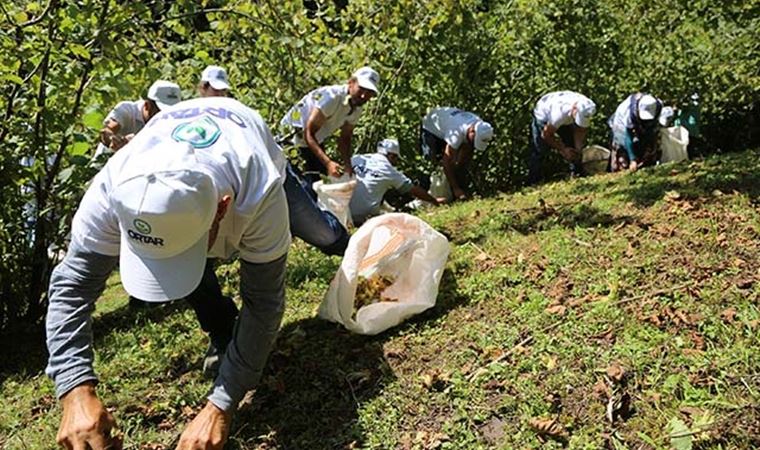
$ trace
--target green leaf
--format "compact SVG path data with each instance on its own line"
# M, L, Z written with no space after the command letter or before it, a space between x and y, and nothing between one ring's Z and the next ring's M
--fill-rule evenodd
M692 441L693 437L689 428L679 417L673 417L668 425L667 430L670 437L670 445L676 450L692 450Z
M7 73L9 74L3 74L0 78L4 81L8 81L19 85L23 83L23 79L15 74Z
M89 59L90 57L90 53L88 49L84 46L80 44L71 43L73 44L69 44L69 48L74 55L79 56L85 59Z
M82 155L86 154L89 150L90 148L90 144L86 142L77 142L69 147L69 154L72 155Z
M99 130L102 126L103 121L105 116L99 111L95 110L88 113L83 116L83 124L90 128Z

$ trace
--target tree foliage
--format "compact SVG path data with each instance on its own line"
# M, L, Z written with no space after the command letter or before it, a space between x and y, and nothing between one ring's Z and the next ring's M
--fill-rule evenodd
M381 93L368 107L353 141L358 152L370 151L378 139L394 136L402 142L403 168L413 175L425 171L425 163L416 151L420 119L430 106L451 105L474 111L494 124L497 137L487 152L475 156L476 189L482 193L513 189L524 182L530 115L534 103L543 92L567 88L584 93L597 102L599 114L592 125L590 141L607 142L605 119L629 92L645 89L676 105L682 104L693 91L701 93L704 136L714 149L733 149L757 139L760 53L760 6L754 1L665 0L657 3L640 0L522 0L270 1L251 2L238 0L119 2L111 0L49 1L19 1L0 5L0 115L0 202L1 207L0 328L17 319L37 320L43 312L46 284L56 256L47 254L51 245L64 245L72 213L95 170L89 161L103 117L117 101L140 97L154 79L163 78L180 83L187 98L193 96L201 69L212 62L228 68L237 98L259 110L273 129L292 103L313 87L345 81L353 69L369 63L382 74Z

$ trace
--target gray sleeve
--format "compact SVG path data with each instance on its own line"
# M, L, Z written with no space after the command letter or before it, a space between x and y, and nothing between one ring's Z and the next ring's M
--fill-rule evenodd
M267 263L252 263L244 260L240 261L241 294L243 305L233 332L233 339L224 355L219 374L207 399L224 411L234 411L240 401L258 382L278 332L285 308L285 277L286 255L275 260Z
M49 303L46 319L46 330L49 358L46 374L54 381L56 393L59 398L72 389L86 381L97 380L93 367L92 313L95 308L95 302L104 290L106 281L118 261L118 256L108 256L84 251L76 242L72 241L65 258L54 270L51 277L48 295Z

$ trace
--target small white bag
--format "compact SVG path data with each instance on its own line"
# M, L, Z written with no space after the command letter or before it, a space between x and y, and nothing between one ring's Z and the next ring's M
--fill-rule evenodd
M390 213L370 219L351 237L339 270L334 277L319 309L319 317L334 322L340 323L355 333L369 335L377 334L402 322L406 319L435 305L439 285L450 249L447 238L419 218L404 213ZM354 314L354 305L359 275L368 278L375 275L392 277L395 281L382 292L382 297L397 299L394 301L382 301L363 306Z
M677 162L688 159L688 152L687 148L689 143L689 134L687 129L681 126L665 128L660 129L660 145L662 152L660 163Z
M342 225L347 228L352 223L349 206L357 181L354 177L346 180L346 178L337 179L337 181L326 184L319 180L312 185L314 190L317 194L319 207L334 214Z
M430 179L431 183L429 192L432 197L439 198L444 198L449 202L453 200L453 193L449 183L441 167L438 167L431 175Z
M611 151L602 146L596 145L591 145L586 147L582 151L582 163L585 171L590 174L597 174L606 172L609 162Z

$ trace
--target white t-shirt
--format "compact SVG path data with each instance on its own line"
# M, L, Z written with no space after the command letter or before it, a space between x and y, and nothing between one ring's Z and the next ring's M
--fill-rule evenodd
M117 122L120 126L118 134L124 136L137 133L143 128L145 124L142 111L145 100L139 100L137 101L123 101L119 103L112 109L104 120L103 124L107 125L110 120ZM97 157L104 153L112 153L113 151L100 142L94 156Z
M412 181L392 165L386 156L378 153L352 156L351 163L357 178L357 183L350 202L350 210L355 222L362 222L369 216L377 213L386 192L391 189L395 189L402 193L407 193L412 189L413 185Z
M427 115L423 118L422 127L426 130L439 138L444 140L448 145L454 149L458 149L463 143L467 142L467 131L470 126L476 122L482 119L473 113L450 107L439 107L429 111Z
M295 144L299 146L306 146L302 133L306 126L312 110L316 107L325 115L326 119L322 126L317 132L315 136L320 144L345 124L357 124L363 108L357 106L352 109L349 103L348 85L332 85L318 88L310 92L288 111L281 121L281 125L296 128Z
M212 177L220 196L231 195L232 202L224 218L220 223L217 239L209 253L209 257L229 258L239 251L242 259L255 263L269 262L286 254L290 241L290 234L287 204L283 187L286 162L281 150L259 114L236 100L223 97L208 97L181 102L161 112L152 119L147 127L123 148L114 155L94 178L75 215L72 226L72 239L87 249L97 253L114 256L119 254L120 232L116 215L110 203L110 193L120 180L120 175L129 158L143 158L149 162L152 152L160 152L163 144L178 141L190 142L196 149L196 153Z
M630 107L632 96L628 96L624 101L620 103L615 112L609 119L608 124L613 131L620 132L624 131L628 128L633 128L633 124L630 113Z
M544 95L538 102L534 110L534 116L538 122L551 125L556 128L574 123L572 112L573 105L577 103L593 102L582 94L570 91L559 91Z

